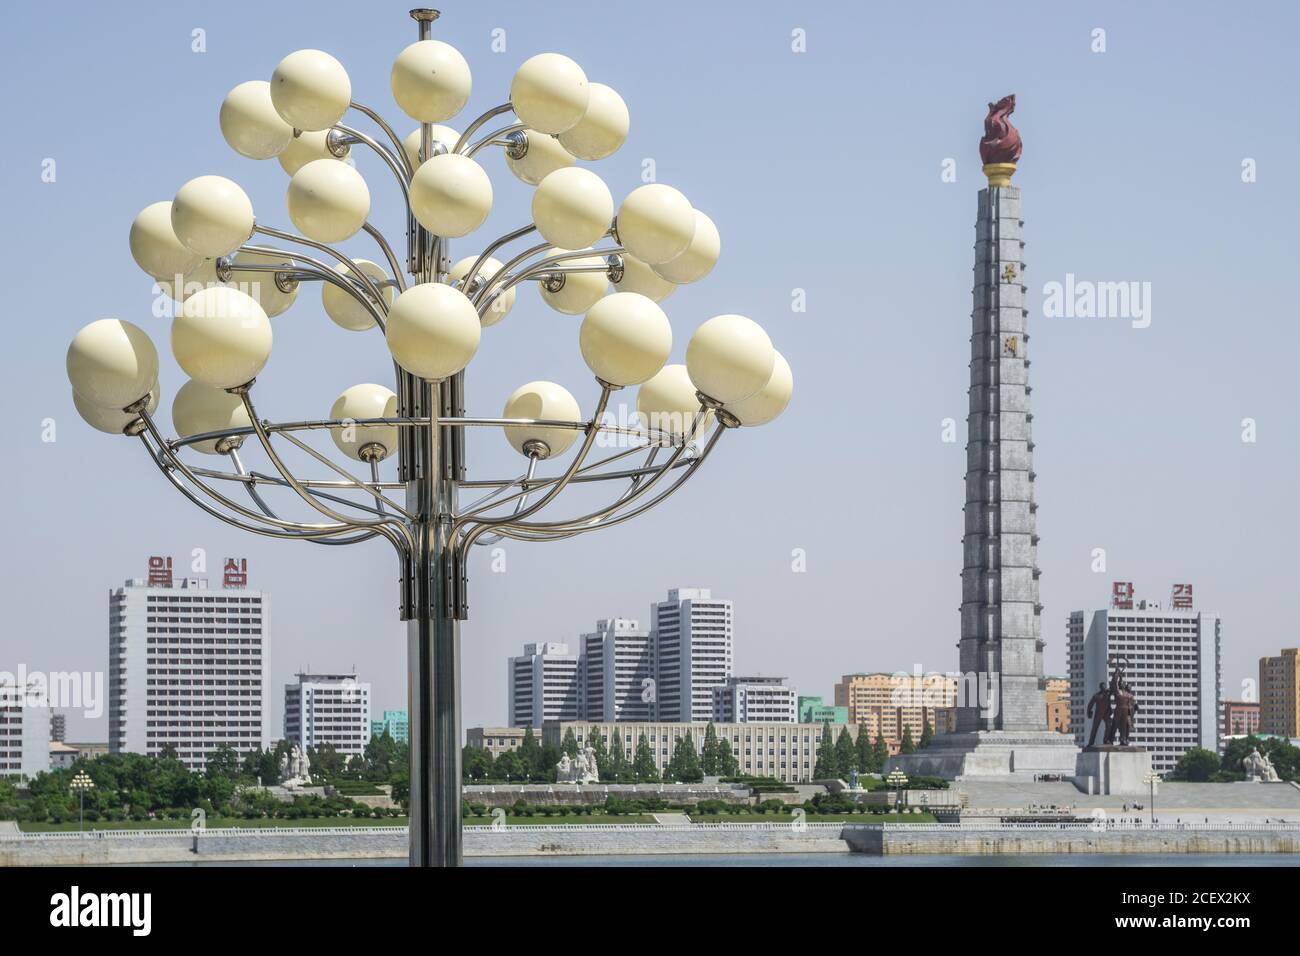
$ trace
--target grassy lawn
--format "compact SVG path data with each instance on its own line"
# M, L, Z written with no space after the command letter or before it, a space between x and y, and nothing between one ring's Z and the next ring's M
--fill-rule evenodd
M929 823L936 822L936 818L929 813L913 814L829 814L807 813L803 819L810 823L873 824L886 823ZM747 813L741 814L692 815L691 819L698 823L790 823L794 820L790 814L761 814Z
M210 829L233 827L256 828L293 827L291 828L362 826L407 826L407 818L403 817L375 819L355 819L350 817L328 818L306 818L295 820L261 818L257 819L210 817L206 820L206 827ZM188 830L192 822L187 819L175 820L166 819L145 821L87 821L84 830L115 830L138 829L145 830L171 829ZM79 827L76 821L68 823L20 823L19 828L24 832L58 832L77 831Z

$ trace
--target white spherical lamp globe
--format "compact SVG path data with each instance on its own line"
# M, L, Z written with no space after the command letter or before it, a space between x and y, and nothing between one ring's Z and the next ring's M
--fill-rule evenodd
M792 397L793 383L792 371L787 361L779 352L775 352L773 370L768 382L755 393L747 398L725 405L725 410L739 420L742 426L760 426L773 420L783 412Z
M530 128L546 133L556 134L564 132L579 123L587 111L589 99L589 85L586 75L576 62L565 56L553 53L543 53L532 57L520 66L512 80L510 100L516 116Z
M304 132L292 138L285 150L278 155L278 160L283 170L291 176L308 163L320 159L332 159L337 161L342 158L331 152L328 145L329 130ZM350 151L350 147L344 147L344 156Z
M775 351L767 334L758 324L741 315L726 314L709 319L698 328L687 346L686 363L692 381L700 392L717 402L725 404L738 402L756 393L771 378Z
M665 366L638 389L636 408L646 427L665 433L684 435L689 433L701 406L696 389L684 364L673 364ZM706 411L695 434L706 432L712 422L713 416L711 411Z
M334 401L330 414L331 419L355 422L359 420L397 417L397 397L393 391L379 384L358 384L347 389ZM397 450L399 429L396 425L349 425L331 428L331 435L338 448L349 457L361 461L381 460Z
M473 357L478 347L481 334L480 320L473 304L461 291L441 283L423 283L409 288L397 296L387 316L387 341L391 354L401 367L412 374L430 381L441 381L461 371Z
M583 420L578 402L568 390L551 381L533 381L515 390L508 398L503 411L503 418L579 422ZM570 447L580 434L580 430L550 426L526 425L513 425L504 427L505 437L512 447L522 454L534 454L544 458L560 455ZM532 443L541 443L544 447L537 447Z
M275 110L286 123L295 128L306 131L326 130L341 120L351 101L351 84L346 70L338 60L323 51L308 49L288 54L275 68L270 83L270 93Z
M181 187L171 205L171 223L176 236L189 249L206 258L225 256L236 249L251 236L254 225L253 207L247 195L236 183L224 177L209 175L192 179Z
M187 297L204 288L222 284L216 274L216 259L200 259L197 266L180 278L179 283L174 277L172 280L158 279L156 283L159 292L167 295L177 302L183 302Z
M222 134L228 144L239 154L254 160L264 160L277 156L285 150L293 138L293 127L278 114L271 99L270 84L262 79L238 84L226 97L220 109L219 122Z
M720 237L715 223L706 215L694 209L695 224L693 236L685 251L667 262L654 266L654 271L667 280L679 284L691 283L703 278L713 269L720 255Z
M422 122L436 123L449 119L463 108L471 92L471 71L468 63L458 50L445 42L430 39L413 42L401 52L394 63L390 77L392 93L399 107L412 118Z
M172 422L178 436L182 438L251 425L249 415L241 397L191 378L178 391L172 403ZM212 455L224 453L227 449L218 450L219 439L210 439L192 443L188 446L201 453Z
M436 236L452 238L466 235L481 226L491 210L493 195L490 179L479 164L466 156L455 154L433 156L418 167L410 183L410 202L413 214L422 225Z
M625 386L642 383L654 376L663 366L671 350L672 334L670 322L661 308L649 298L638 293L620 292L603 298L592 307L581 324L579 339L581 352L586 363L599 380L610 385Z
M158 358L156 350L148 335L136 325L122 320L109 318L92 322L77 332L69 347L66 358L66 369L72 387L86 400L96 405L122 409L147 395L158 380Z
M184 276L200 264L203 257L181 242L172 226L172 201L161 201L149 205L137 215L130 229L129 243L132 256L143 271L157 280L175 281L176 276Z
M74 390L72 396L75 409L85 422L95 429L110 434L123 434L126 427L140 417L137 413L129 413L114 407L97 405L86 399ZM159 400L159 390L156 383L149 394L149 401L145 409L151 414L156 410Z
M517 288L512 287L503 293L495 295L481 319L482 327L488 327L497 323L507 315L515 303ZM476 274L472 287L461 289L468 295L474 295L495 277L503 267L503 263L492 257L488 257ZM468 256L455 263L448 275L452 284L456 285L465 277L478 259L478 256Z
M630 126L629 112L621 96L610 87L599 83L591 83L589 100L586 112L576 125L559 134L559 140L568 152L581 159L592 161L603 159L615 152L625 140Z
M459 141L461 134L453 128L443 125L433 124L431 130L431 143L441 143L445 152L452 152ZM422 132L421 128L416 128L403 139L403 150L413 170L418 168L421 164L419 158L422 139Z
M538 231L547 241L564 248L579 249L593 244L608 232L613 215L613 201L608 186L594 173L581 167L570 167L553 171L541 181L533 195L532 212Z
M527 141L527 149L525 155L518 159L513 158L509 150L505 151L506 163L513 174L525 183L535 186L554 171L572 166L575 160L557 138L551 135L530 130L524 131Z
M244 385L256 378L269 357L272 344L271 325L262 307L247 294L230 286L217 286L202 290L187 298L172 325L171 341L173 354L181 368L194 379L217 388L233 388Z
M684 252L691 241L695 226L694 210L684 195L672 187L663 184L651 183L637 188L628 195L619 208L617 216L617 234L622 245L636 257L653 266L667 262Z
M260 253L240 252L231 263L231 283L254 298L268 317L274 317L286 311L295 302L300 286L295 283L288 292L282 291L275 282L276 272L242 269L245 265L270 265L281 266L284 272L293 272L296 266L285 256Z
M350 331L363 331L375 327L375 320L370 311L350 294L332 282L322 282L322 305L330 319L341 327ZM358 259L354 261L361 272L370 277L379 288L380 293L387 303L391 304L396 293L383 266L369 260ZM357 290L368 295L361 286L356 285L359 281L348 265L340 264L334 268L340 275L352 281Z
M546 283L537 283L541 296L550 307L564 314L577 315L586 313L608 291L609 283L607 271L570 272L564 275L561 287L555 292L548 288ZM605 257L598 255L592 255L567 259L553 265L557 269L572 266L606 266ZM544 258L549 258L571 250L552 248L546 252Z
M628 253L623 253L621 257L623 264L623 275L614 285L616 292L634 292L644 295L656 302L661 302L676 288L675 284L663 278L651 267Z
M306 164L293 175L288 188L287 202L290 218L304 235L319 242L336 243L355 235L365 223L370 211L370 194L362 175L347 163L321 159Z

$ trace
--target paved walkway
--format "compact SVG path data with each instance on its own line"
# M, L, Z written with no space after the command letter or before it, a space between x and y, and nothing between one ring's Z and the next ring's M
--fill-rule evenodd
M1300 823L1300 789L1288 783L1266 784L1238 782L1230 783L1194 783L1164 782L1157 784L1154 803L1156 819L1165 822L1203 822L1208 818L1211 822L1280 820ZM1029 782L966 780L953 783L953 789L965 794L967 810L1043 807L1057 806L1085 814L1099 807L1111 816L1125 815L1123 806L1129 804L1129 814L1147 818L1149 795L1086 795L1068 782L1037 783ZM1141 811L1134 809L1135 803L1144 805Z

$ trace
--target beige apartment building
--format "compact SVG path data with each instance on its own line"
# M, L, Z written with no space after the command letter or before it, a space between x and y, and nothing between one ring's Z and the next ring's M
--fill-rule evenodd
M523 741L527 728L523 727L471 727L466 730L466 741L468 746L488 750L494 760L504 753L518 751ZM534 728L534 737L541 744L541 733Z
M916 675L876 673L846 674L834 688L834 705L848 708L848 724L855 729L861 723L872 738L883 736L892 754L897 753L905 731L910 731L912 742L918 744L927 721L936 735L955 731L958 677L941 674Z
M1300 737L1300 648L1282 649L1279 656L1261 658L1259 664L1260 704L1259 732L1291 738Z
M1064 677L1048 677L1045 683L1046 723L1047 729L1064 734L1071 732L1070 717L1070 680Z

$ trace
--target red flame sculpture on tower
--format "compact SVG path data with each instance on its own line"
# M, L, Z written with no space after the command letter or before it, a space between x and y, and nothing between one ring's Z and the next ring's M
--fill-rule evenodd
M989 111L984 123L984 135L980 142L980 151L981 159L984 164L1007 163L1017 163L1021 157L1022 143L1019 132L1010 122L1008 117L1015 111L1015 95L1011 94L993 103L988 104Z

